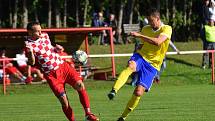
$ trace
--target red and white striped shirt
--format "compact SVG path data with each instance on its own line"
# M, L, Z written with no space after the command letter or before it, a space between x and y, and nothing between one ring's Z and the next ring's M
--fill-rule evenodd
M28 37L27 38L26 45L32 47L36 62L37 66L39 66L39 67L43 72L48 73L52 70L55 70L59 68L60 64L62 64L64 62L59 55L54 51L54 47L51 44L51 42L47 33L42 33L40 38L34 39L36 38Z

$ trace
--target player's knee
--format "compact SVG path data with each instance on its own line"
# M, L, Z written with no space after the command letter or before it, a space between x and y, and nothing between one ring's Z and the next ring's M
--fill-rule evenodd
M134 95L137 96L142 96L144 92L144 91L145 90L141 89L136 88L134 92Z
M131 70L136 71L136 65L135 61L129 61L129 62L128 66Z
M67 108L69 107L69 103L67 98L66 95L64 96L59 97L59 100L62 106L62 107Z
M143 92L141 91L135 91L134 94L136 96L142 96L143 94Z
M75 87L74 85L75 90L80 91L84 89L85 87L84 88L84 83L82 81L78 81L75 85Z

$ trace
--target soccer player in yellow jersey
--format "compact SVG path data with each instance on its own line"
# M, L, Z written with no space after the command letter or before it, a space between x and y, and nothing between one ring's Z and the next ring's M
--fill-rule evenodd
M154 77L155 77L159 70L168 48L172 32L172 30L171 26L163 24L160 19L160 14L158 10L153 8L148 11L147 18L149 22L149 25L143 27L141 32L140 33L136 32L132 32L130 33L132 36L137 37L141 39L142 47L137 50L137 52L133 54L128 62L128 67L122 71L118 78L113 86L112 90L109 92L108 97L111 101L115 96L116 94L119 90L126 82L131 73L136 72L138 73L138 80L136 83L136 87L134 91L130 100L129 100L127 105L124 111L118 120L119 121L124 121L128 115L138 104L141 97L144 93L149 91L152 85Z

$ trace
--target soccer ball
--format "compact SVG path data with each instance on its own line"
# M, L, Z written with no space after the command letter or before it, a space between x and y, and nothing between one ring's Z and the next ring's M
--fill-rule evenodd
M75 51L75 52L73 56L75 60L76 61L84 65L87 64L88 56L85 51L79 50Z

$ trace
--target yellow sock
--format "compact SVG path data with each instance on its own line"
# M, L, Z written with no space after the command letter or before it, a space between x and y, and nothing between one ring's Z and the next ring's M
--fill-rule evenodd
M137 96L133 94L126 107L123 113L122 114L122 118L124 118L125 119L131 111L135 110L134 109L138 104L141 97L139 96Z
M113 88L116 92L126 83L128 78L131 74L133 71L128 67L122 71L119 76L117 80L116 80L114 85Z

